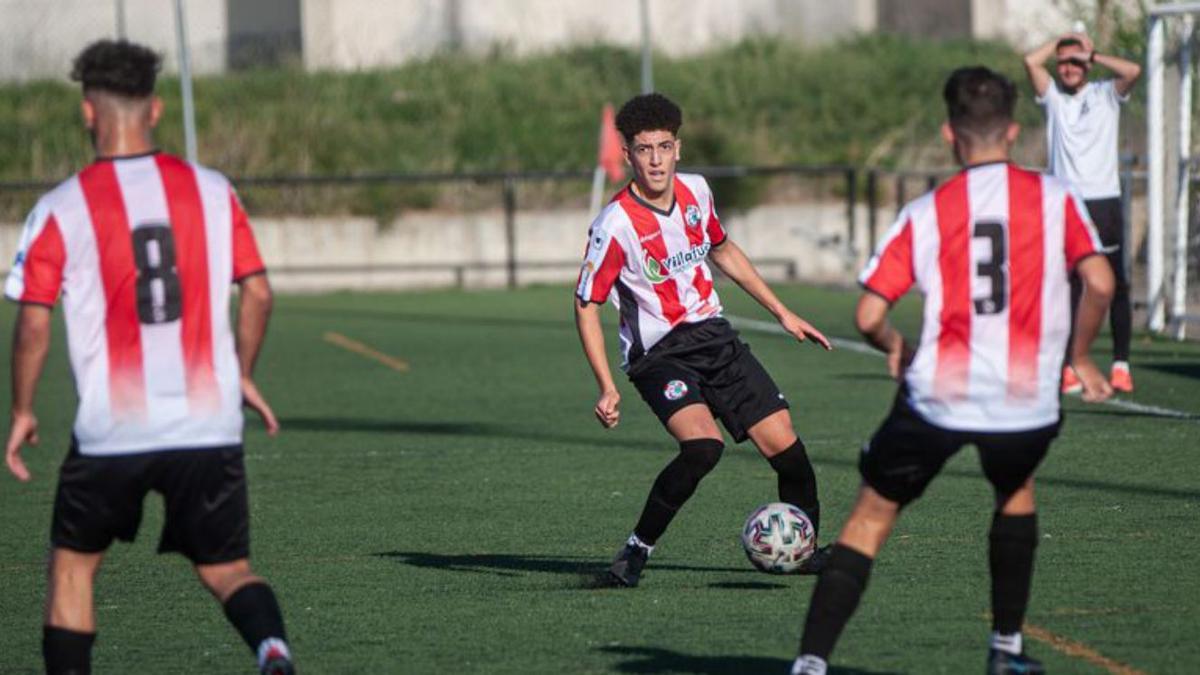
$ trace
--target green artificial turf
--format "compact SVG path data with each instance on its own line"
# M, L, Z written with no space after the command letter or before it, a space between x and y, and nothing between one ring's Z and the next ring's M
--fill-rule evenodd
M595 589L592 581L627 536L656 472L671 456L674 445L623 377L622 424L606 432L592 418L595 390L573 329L570 289L551 287L515 291L281 296L258 378L282 420L283 432L271 440L253 419L248 426L246 460L251 484L253 562L278 590L298 664L307 672L488 673L785 673L796 647L814 578L767 576L750 568L736 539L745 514L774 497L774 473L748 444L730 449L663 538L637 590ZM1200 513L1200 419L1170 419L1124 409L1067 401L1068 423L1038 475L1041 537L1028 623L1145 673L1189 673L1200 656L1196 527ZM963 451L904 516L877 564L866 596L833 656L840 673L977 672L982 669L989 627L986 542L992 500L973 451ZM252 672L250 654L179 556L155 556L162 506L151 496L137 543L112 548L98 580L95 672ZM825 539L832 538L856 495L858 449L883 416L894 392L880 357L844 349L829 354L778 336L748 332L743 335L785 391L821 482ZM39 673L43 566L57 467L65 452L75 403L59 324L38 400L43 444L25 452L36 482L0 478L0 672ZM1133 357L1138 403L1200 413L1200 346L1137 339ZM784 286L780 293L797 311L833 336L852 337L853 292ZM1098 666L1027 637L1028 649L1056 673L1105 672ZM324 340L331 330L410 363L402 373ZM743 294L725 285L727 311L738 316L767 319ZM914 336L919 304L911 298L897 306L898 323ZM0 309L0 331L9 334L15 309Z

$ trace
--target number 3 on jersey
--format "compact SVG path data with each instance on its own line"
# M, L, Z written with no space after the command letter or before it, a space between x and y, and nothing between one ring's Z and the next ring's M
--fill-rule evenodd
M174 238L170 226L165 224L139 226L132 231L134 259L138 274L136 288L139 319L142 324L161 324L179 320L181 313L181 288L176 266Z
M972 238L986 240L990 245L990 254L985 261L982 257L977 264L975 272L977 276L990 281L990 295L974 298L974 306L976 314L981 315L997 314L1003 312L1007 306L1008 288L1008 273L1005 228L1001 222L993 221L979 221L974 224Z

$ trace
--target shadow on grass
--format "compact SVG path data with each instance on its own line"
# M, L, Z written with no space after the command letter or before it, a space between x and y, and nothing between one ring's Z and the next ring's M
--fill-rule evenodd
M1136 368L1144 368L1168 374L1180 376L1195 379L1200 379L1200 362L1163 362L1155 363L1137 363Z
M623 673L651 674L670 673L688 673L702 675L787 674L792 664L791 660L769 657L738 655L691 655L664 648L625 646L605 646L598 649L603 652L628 658L614 665L617 671ZM872 671L850 668L829 667L829 675L895 675L882 671Z
M373 554L378 557L394 560L399 563L418 567L477 574L486 574L505 577L521 577L529 573L565 575L575 577L578 588L587 589L614 588L607 576L608 561L589 557L558 557L539 555L493 553L489 554L443 554L428 552L404 551L388 551ZM687 572L712 572L746 574L759 574L751 569L672 564L655 564L651 567L656 572L682 571Z
M771 591L781 589L789 589L790 587L784 584L768 582L715 582L709 584L709 588L725 590L741 590L764 591Z
M330 432L343 433L347 432L364 433L463 436L519 439L571 445L657 449L671 449L675 444L667 437L652 439L613 435L601 436L599 431L594 437L584 434L577 435L541 432L532 428L518 429L495 424L465 421L417 421L398 419L388 420L384 419L329 417L289 417L280 420L281 427L289 431Z

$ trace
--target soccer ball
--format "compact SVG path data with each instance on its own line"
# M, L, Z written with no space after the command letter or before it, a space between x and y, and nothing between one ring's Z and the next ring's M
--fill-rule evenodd
M771 503L760 507L750 514L743 528L741 537L744 550L749 560L755 567L764 572L782 574L793 572L803 564L816 550L816 535L811 521L804 511L793 505L785 503Z

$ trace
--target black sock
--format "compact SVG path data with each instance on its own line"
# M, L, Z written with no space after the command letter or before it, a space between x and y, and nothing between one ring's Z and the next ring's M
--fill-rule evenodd
M857 606L868 581L873 560L859 552L840 544L835 544L825 567L818 578L809 607L799 653L815 655L827 661L841 633Z
M272 638L287 641L281 612L271 587L264 582L255 582L242 587L226 600L224 607L226 617L239 633L252 651L257 657L259 647L263 641Z
M795 505L804 511L810 517L815 533L819 534L820 522L820 509L816 477L802 441L797 439L795 443L784 451L768 460L772 467L777 473L779 497L781 501Z
M676 513L693 493L703 477L715 467L721 456L724 446L723 441L716 439L696 439L681 442L679 454L660 472L653 485L642 513L633 532L645 543L652 546L664 532Z
M993 630L1004 635L1019 632L1023 622L1030 592L1035 550L1037 543L1037 525L1036 514L1016 516L995 512L989 536L989 561L992 585Z
M91 650L96 637L96 633L86 633L45 625L43 629L42 651L47 675L89 675Z

